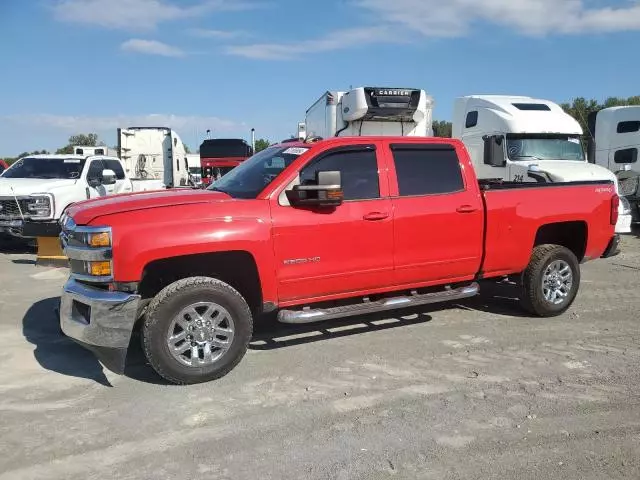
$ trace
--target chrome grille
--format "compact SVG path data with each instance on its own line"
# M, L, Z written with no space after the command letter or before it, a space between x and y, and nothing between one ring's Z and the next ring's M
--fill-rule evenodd
M17 202L15 198L11 197L9 198L5 197L0 199L0 219L10 220L13 219L18 219L22 218L20 208L22 209L22 214L25 214L29 200L24 198L19 197ZM20 202L20 206L18 206L18 202Z

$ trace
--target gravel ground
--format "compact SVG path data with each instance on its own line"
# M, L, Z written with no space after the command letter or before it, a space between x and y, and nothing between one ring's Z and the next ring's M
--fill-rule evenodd
M507 288L489 288L482 297L460 304L367 317L303 327L262 326L256 334L247 356L231 374L213 383L187 387L167 386L149 369L139 349L130 356L127 376L118 376L103 370L93 356L61 335L54 310L67 270L35 267L33 254L23 253L0 254L0 450L0 479L91 479L95 478L306 479L583 479L640 479L640 292L640 238L625 237L621 256L584 265L582 288L572 309L560 318L544 320L523 317Z

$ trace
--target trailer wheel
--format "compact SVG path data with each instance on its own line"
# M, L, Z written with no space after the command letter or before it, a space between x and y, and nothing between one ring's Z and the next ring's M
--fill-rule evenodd
M522 284L523 289L521 303L525 310L532 314L542 317L550 317L557 316L563 313L572 305L578 292L580 281L580 270L579 263L574 253L562 246L546 244L534 248L529 265L523 273Z
M142 330L142 342L146 357L155 371L169 382L177 384L192 384L210 381L226 375L239 363L245 354L252 335L252 317L250 309L241 294L224 282L209 277L192 277L177 281L164 288L149 304Z

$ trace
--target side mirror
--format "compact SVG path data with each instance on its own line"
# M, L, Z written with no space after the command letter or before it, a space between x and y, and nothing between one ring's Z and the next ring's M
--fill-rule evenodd
M112 185L116 183L116 173L112 170L108 169L104 169L102 172L102 182L100 182L104 185Z
M317 206L322 207L333 207L341 205L344 197L341 182L341 175L340 171L321 171L316 173L315 185L295 185L291 190L287 190L286 194L290 204L295 207Z
M484 147L484 164L496 167L506 167L506 162L503 145L503 137L500 135L483 135Z

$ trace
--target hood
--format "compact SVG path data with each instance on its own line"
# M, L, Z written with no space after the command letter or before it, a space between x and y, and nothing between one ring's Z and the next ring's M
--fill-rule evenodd
M601 180L606 180L613 181L617 188L617 180L615 174L607 169L601 166L585 162L571 161L551 160L518 162L517 165L521 166L526 171L530 166L534 165L538 167L541 172L546 172L554 182L563 182Z
M45 179L23 178L12 178L0 177L0 196L24 196L36 193L45 193L57 188L73 186L77 180L73 179Z
M76 224L84 226L97 217L145 209L158 208L226 200L231 200L230 196L220 192L185 189L170 189L158 191L149 191L105 197L75 203L68 210L68 215L73 217Z

